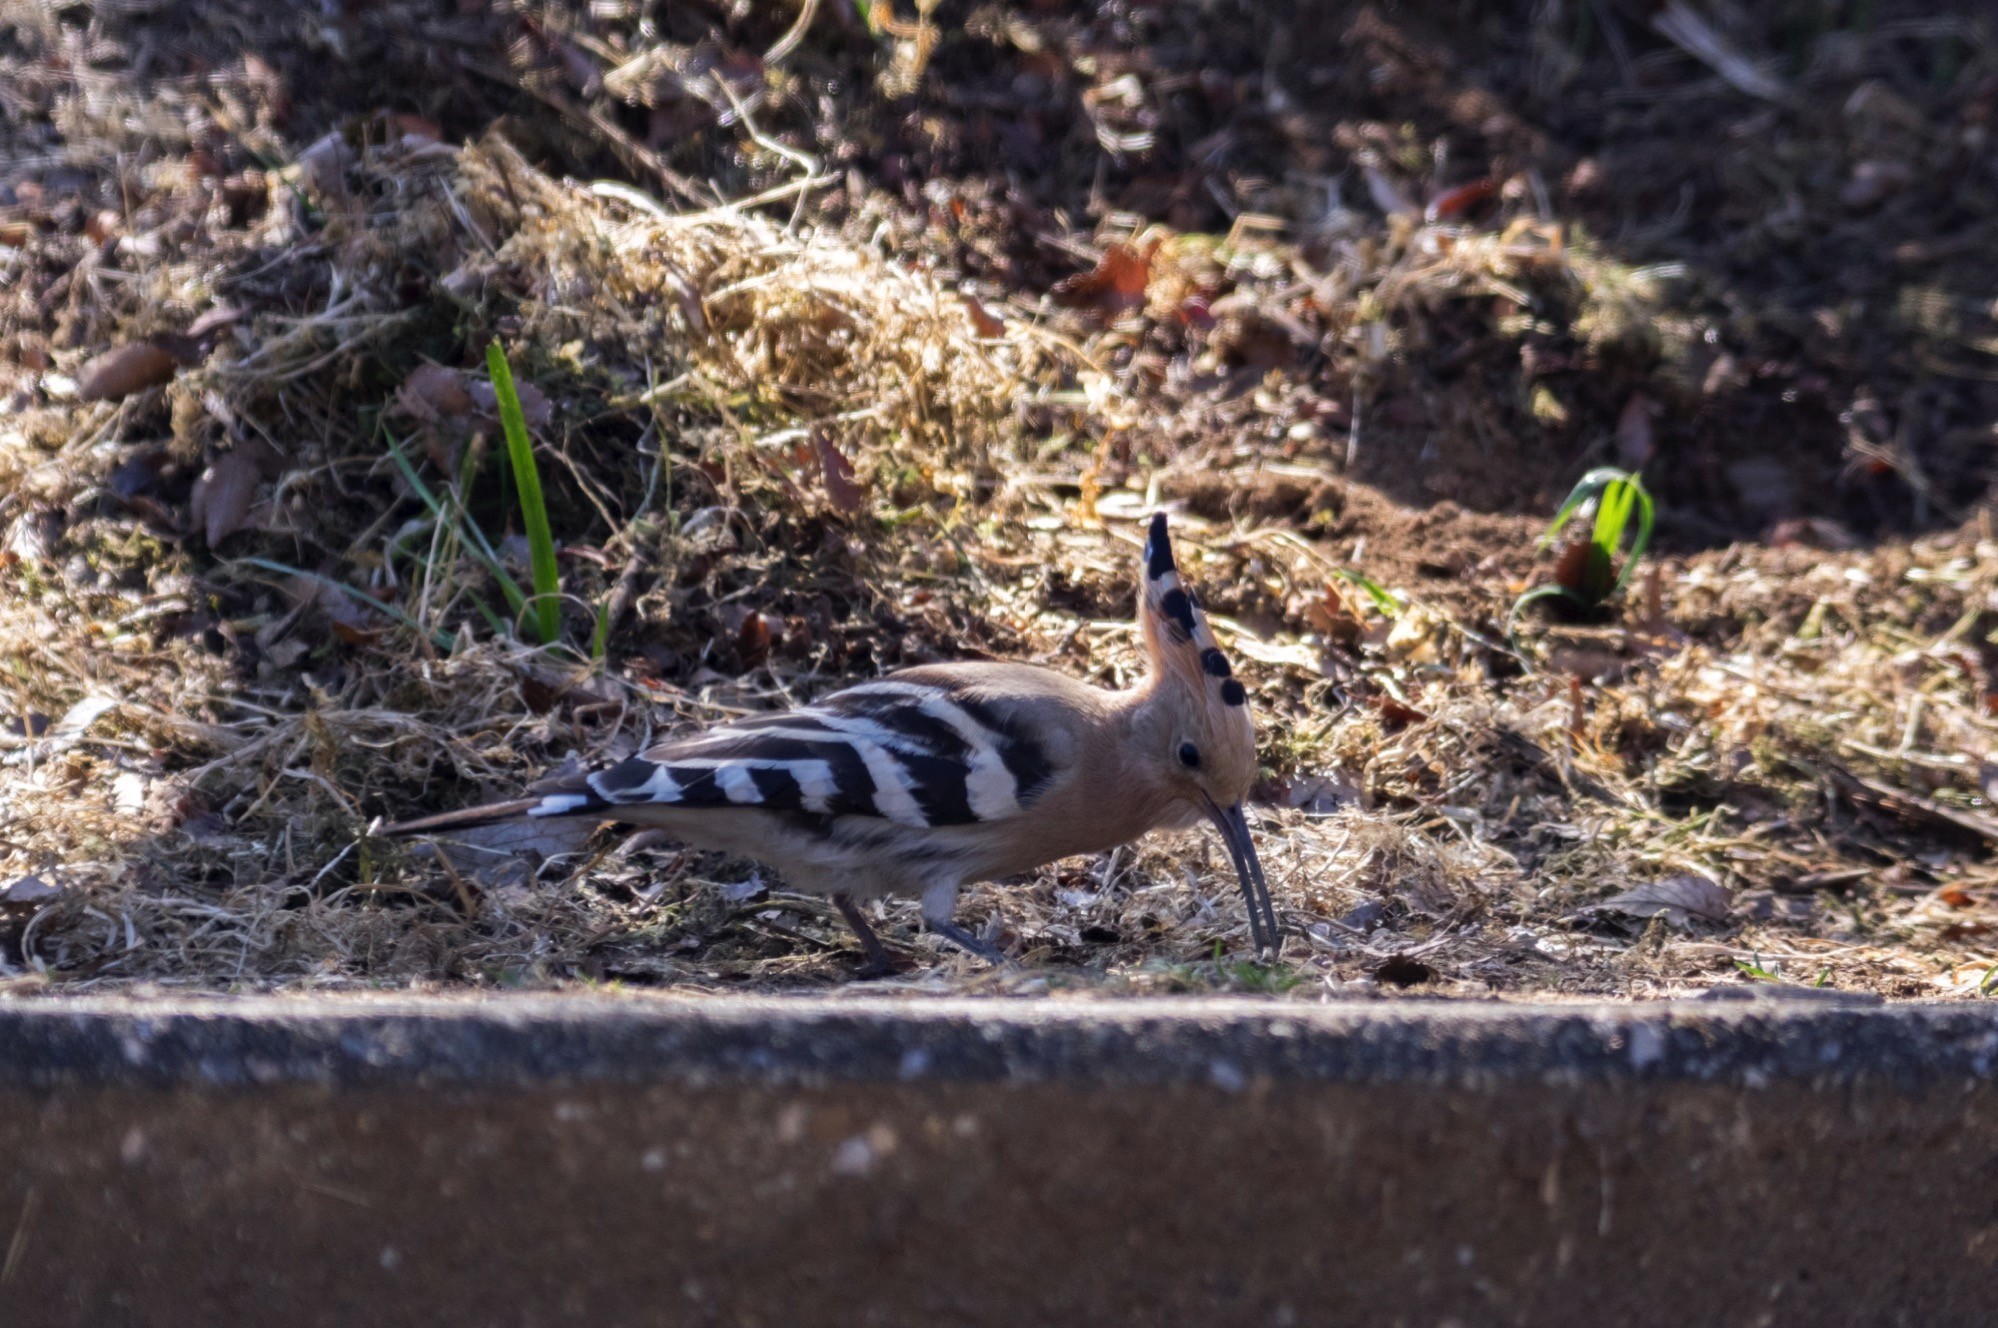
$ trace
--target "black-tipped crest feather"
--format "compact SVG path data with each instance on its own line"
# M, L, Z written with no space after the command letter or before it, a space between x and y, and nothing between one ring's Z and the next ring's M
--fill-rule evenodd
M1176 569L1167 528L1167 517L1162 511L1154 514L1150 526L1145 549L1147 577L1155 580Z

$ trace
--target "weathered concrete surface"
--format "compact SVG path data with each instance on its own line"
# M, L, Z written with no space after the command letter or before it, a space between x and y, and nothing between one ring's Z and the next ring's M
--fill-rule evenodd
M317 1324L1990 1324L1998 1295L1998 1020L1975 1007L1356 1005L509 998L495 1001L34 1002L0 1007L0 1325Z

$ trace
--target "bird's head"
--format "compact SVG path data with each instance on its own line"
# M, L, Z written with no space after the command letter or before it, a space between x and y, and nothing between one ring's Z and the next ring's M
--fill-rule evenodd
M1278 936L1273 907L1242 809L1256 772L1255 735L1245 689L1215 639L1193 591L1183 581L1174 561L1164 513L1153 516L1145 546L1138 614L1152 670L1153 740L1164 743L1159 758L1179 799L1210 818L1226 842L1240 878L1257 949L1274 949Z

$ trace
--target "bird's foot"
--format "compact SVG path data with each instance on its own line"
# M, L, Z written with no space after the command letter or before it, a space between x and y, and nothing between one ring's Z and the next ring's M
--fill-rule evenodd
M925 926L972 955L985 960L996 966L1005 967L1010 962L1004 954L992 945L952 922L925 919Z
M862 945L864 961L855 975L862 979L873 979L908 971L914 966L912 961L891 953L850 897L844 894L834 894L831 898L836 908L855 933Z

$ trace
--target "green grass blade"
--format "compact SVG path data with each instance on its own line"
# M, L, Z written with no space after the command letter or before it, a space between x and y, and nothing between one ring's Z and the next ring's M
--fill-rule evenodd
M1654 501L1638 476L1632 476L1629 485L1634 494L1638 521L1638 529L1625 560L1624 567L1613 593L1620 593L1631 579L1650 542L1655 520Z
M475 609L484 619L497 638L512 636L508 623L504 620L480 597L472 594L470 601Z
M610 625L609 609L610 603L608 596L598 607L590 648L590 660L601 663L605 656Z
M1528 657L1517 636L1519 618L1529 605L1543 600L1556 599L1565 600L1586 611L1592 606L1582 597L1560 585L1544 585L1527 591L1518 597L1509 610L1505 625L1507 643L1516 657L1525 662Z
M1628 480L1618 479L1606 485L1599 499L1591 540L1610 559L1615 559L1620 551L1625 530L1635 503L1635 488Z
M527 603L527 597L508 571L479 526L456 504L447 504L426 485L394 437L388 436L389 450L405 478L436 519L462 534L469 533L471 537L468 546L472 554L494 575L512 612L517 616Z
M1625 472L1613 467L1601 467L1589 472L1578 481L1550 523L1540 542L1541 547L1547 547L1555 539L1571 517L1580 509L1615 481L1633 478Z
M556 644L560 629L559 573L543 494L525 422L510 369L498 339L488 345L487 358L529 542L535 594L534 603L540 640L545 645Z
M1401 606L1387 589L1370 577L1358 572L1342 568L1334 568L1332 574L1359 588L1385 617L1392 618L1399 617Z
M1586 478L1576 485L1550 522L1539 543L1540 548L1545 548L1552 544L1571 517L1593 497L1597 491Z

